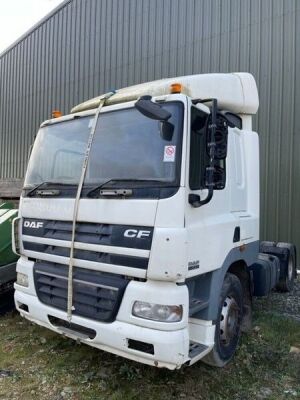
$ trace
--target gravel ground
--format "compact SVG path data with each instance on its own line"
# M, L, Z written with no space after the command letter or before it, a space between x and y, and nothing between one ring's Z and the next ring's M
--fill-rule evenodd
M147 400L176 400L180 399L191 400L289 400L300 399L300 276L292 293L283 293L273 292L267 297L254 300L254 329L248 334L242 336L239 348L234 358L225 368L215 369L201 363L175 371L162 370L136 363L72 341L20 318L16 311L0 318L0 399L5 400Z
M275 291L271 292L269 296L262 298L258 298L254 300L254 308L258 311L263 310L274 314L283 315L294 319L300 322L300 274L295 282L293 291L289 293L281 293Z

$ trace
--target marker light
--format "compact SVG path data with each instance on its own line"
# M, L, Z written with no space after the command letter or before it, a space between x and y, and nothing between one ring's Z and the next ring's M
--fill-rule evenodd
M52 113L52 118L58 118L63 116L61 115L63 115L61 111L57 110L53 110Z
M178 83L173 83L172 85L171 83L170 90L170 91L172 94L181 93L182 89L182 84Z
M183 312L182 306L170 305L162 305L139 301L135 301L133 305L132 312L133 315L140 318L157 321L162 322L177 322L181 321Z

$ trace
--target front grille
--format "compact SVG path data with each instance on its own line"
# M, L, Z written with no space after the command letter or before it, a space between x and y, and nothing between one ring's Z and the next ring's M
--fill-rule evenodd
M115 320L124 292L129 280L119 275L105 273L79 268L74 268L73 273L73 301L74 309L73 314L84 317L103 322L111 322ZM60 264L39 261L34 264L34 279L37 296L42 303L67 312L68 278L68 267L64 265Z
M26 219L23 224L23 234L28 234L32 236L41 236L45 238L69 241L71 240L72 232L72 221L66 221ZM111 241L112 229L112 225L106 224L85 223L77 222L76 229L75 241L86 243L96 244L109 245ZM30 225L31 222L34 222L38 228L34 228L34 225Z
M74 249L74 258L77 259L107 264L111 264L115 265L124 266L142 269L147 269L149 259L144 257L139 257L122 255L107 253L85 250ZM36 252L65 257L69 258L70 254L70 248L63 247L50 245L46 245L38 243L24 241L23 244L24 249Z
M77 222L75 232L75 242L80 245L80 249L75 248L74 253L74 259L119 266L128 267L144 270L148 269L149 257L143 250L147 253L151 248L153 232L153 228L149 227L94 223L86 222ZM35 219L25 218L22 224L23 246L25 251L69 258L70 254L70 245L72 234L72 222L68 221L62 221ZM125 248L124 253L131 253L127 249L133 249L140 251L145 254L122 254L122 248ZM43 259L43 255L29 254L30 257L35 257L39 259ZM85 249L85 244L92 245L89 249ZM117 246L119 251L114 251ZM64 262L56 259L55 261Z
M150 250L152 241L153 231L152 227L122 225L80 222L76 222L76 227L75 242L112 246L116 246L130 248ZM23 220L22 234L32 236L58 240L71 241L72 231L72 221L64 221L33 219L27 218ZM139 231L148 232L148 236L134 237L124 235L129 230L132 232Z

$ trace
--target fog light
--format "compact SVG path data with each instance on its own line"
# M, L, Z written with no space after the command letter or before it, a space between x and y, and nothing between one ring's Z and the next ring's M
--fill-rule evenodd
M162 305L139 301L135 301L133 305L132 312L133 315L140 318L146 319L163 322L177 322L181 321L183 312L183 308L180 304L179 306L175 305Z
M18 272L17 275L17 284L24 287L28 287L28 275Z

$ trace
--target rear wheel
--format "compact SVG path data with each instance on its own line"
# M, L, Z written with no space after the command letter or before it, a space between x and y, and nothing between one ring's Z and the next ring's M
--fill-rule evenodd
M204 357L202 361L213 366L222 367L230 361L234 354L238 344L241 332L241 324L243 313L243 290L239 279L234 275L228 272L225 277L220 297L218 316L215 333L215 344L212 350L208 355Z
M277 242L277 247L287 249L289 253L289 254L284 270L284 276L280 279L278 284L276 285L277 290L284 292L288 292L292 291L294 285L294 281L296 277L296 253L295 246L289 243L285 243L279 242L278 244Z

